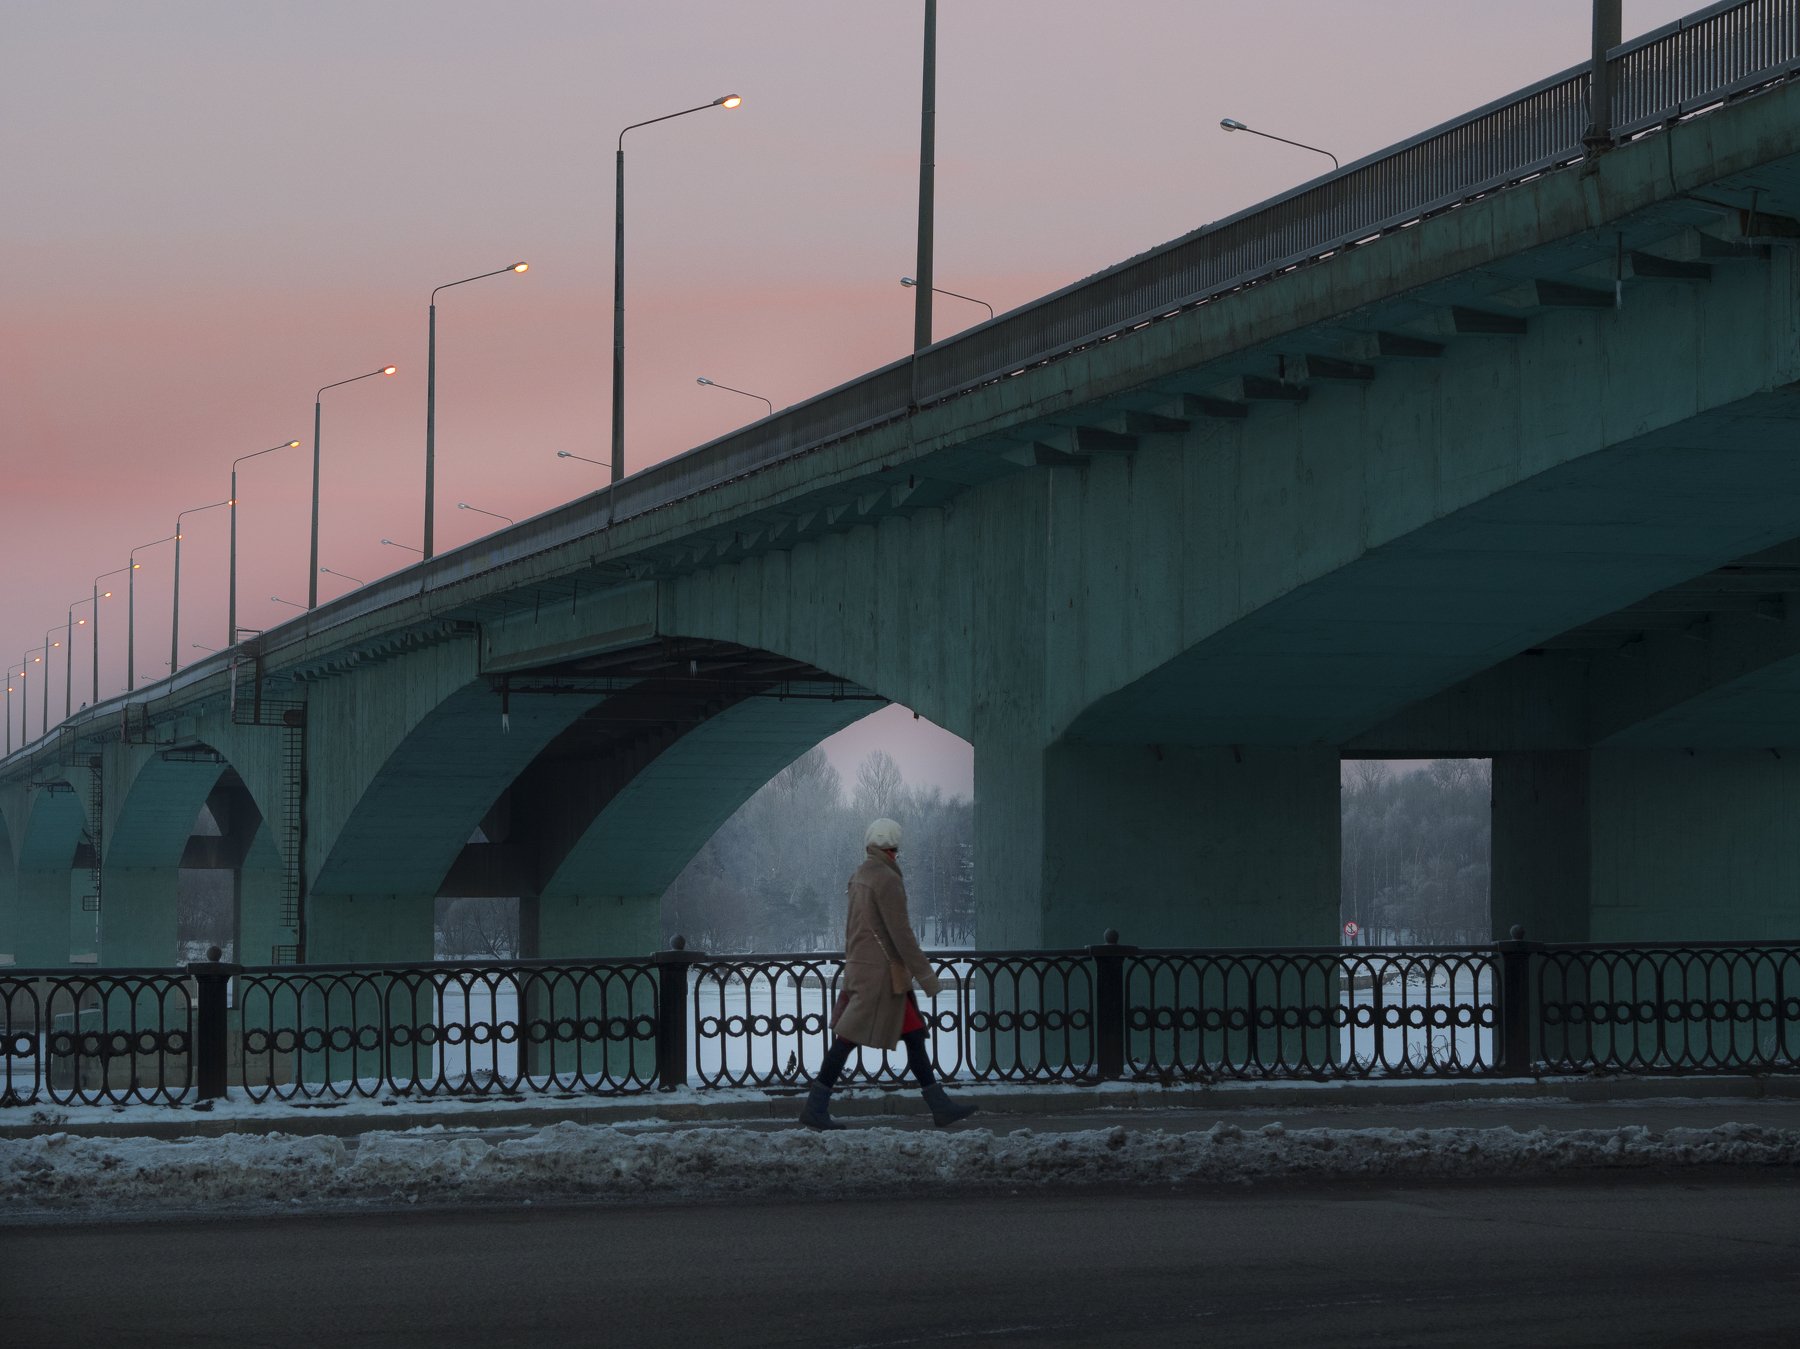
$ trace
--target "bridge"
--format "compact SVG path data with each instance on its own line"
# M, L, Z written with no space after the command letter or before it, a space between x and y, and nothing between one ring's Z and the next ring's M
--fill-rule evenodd
M1494 921L1558 941L1786 935L1800 882L1800 277L1800 0L1719 4L1608 53L1611 126L1589 136L1590 68L1575 68L555 510L378 581L145 688L81 711L0 762L0 948L22 965L167 963L181 867L222 867L236 878L240 953L312 961L428 959L435 897L518 894L527 955L654 950L658 896L714 829L781 766L883 701L901 702L974 744L980 945L1075 945L1112 923L1151 943L1323 943L1337 926L1340 760L1346 756L1484 755L1494 758Z

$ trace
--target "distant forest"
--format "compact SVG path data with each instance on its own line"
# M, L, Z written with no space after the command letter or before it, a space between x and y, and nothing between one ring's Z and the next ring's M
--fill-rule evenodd
M1350 763L1342 786L1341 918L1359 923L1362 944L1446 944L1492 940L1489 897L1491 776L1488 760L1438 760L1401 776L1377 760Z

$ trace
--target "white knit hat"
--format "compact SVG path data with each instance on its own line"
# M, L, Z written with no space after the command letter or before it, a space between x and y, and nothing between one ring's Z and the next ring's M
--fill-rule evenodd
M882 849L898 849L901 843L902 831L900 824L889 818L884 817L874 820L868 827L865 837L865 844Z

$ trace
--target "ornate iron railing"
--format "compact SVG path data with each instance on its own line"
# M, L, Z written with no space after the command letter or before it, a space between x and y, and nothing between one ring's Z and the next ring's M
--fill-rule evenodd
M1137 949L1116 940L1077 950L942 953L933 957L943 988L920 1002L937 1073L967 1083L1464 1078L1619 1071L1654 1074L1800 1072L1800 943L1544 946L1516 933L1493 945L1427 948ZM680 1086L798 1090L810 1081L832 1039L831 1022L843 975L841 955L709 956L676 943L646 960L558 960L247 968L205 961L181 970L0 971L0 1105L178 1103L238 1092L248 1100L325 1104L350 1098L619 1095ZM903 1055L863 1048L851 1057L846 1080L882 1088L906 1082Z

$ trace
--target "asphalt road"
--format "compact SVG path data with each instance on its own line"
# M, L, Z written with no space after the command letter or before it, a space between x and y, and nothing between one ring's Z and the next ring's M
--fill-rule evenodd
M1075 1193L642 1208L549 1207L267 1217L258 1219L0 1227L0 1341L23 1346L307 1346L746 1346L1305 1346L1792 1345L1800 1341L1800 1175L1735 1173L1522 1185L1366 1186L1157 1194Z

